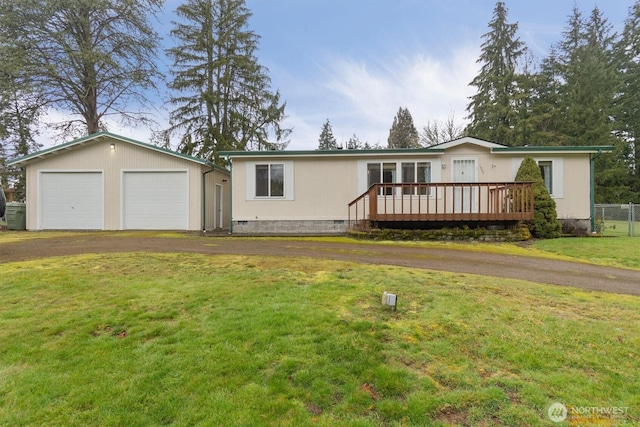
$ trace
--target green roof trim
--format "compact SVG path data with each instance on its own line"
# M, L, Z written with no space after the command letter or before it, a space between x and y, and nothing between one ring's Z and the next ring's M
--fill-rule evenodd
M445 149L421 148L415 149L348 149L326 150L280 150L258 151L222 151L218 153L222 157L251 157L274 156L344 156L371 155L404 154L431 154L444 153Z
M341 157L404 155L409 154L441 154L445 152L446 148L440 148L436 145L431 147L412 149L369 149L365 150L357 149L352 150L348 149L328 150L298 150L244 151L223 151L219 152L219 156L228 158L241 157L320 157L343 156ZM612 146L529 146L509 147L505 146L503 147L493 147L489 149L491 153L576 153L587 153L610 152L615 148Z
M615 148L612 146L520 146L516 147L493 148L491 151L497 153L516 153L521 152L525 153L530 152L549 152L551 153L564 152L568 153L573 152L591 153L604 152L611 152Z
M108 132L104 131L75 139L71 141L42 150L17 158L11 160L6 163L10 166L16 164L27 163L30 161L49 154L53 154L61 150L102 138L108 138L125 142L145 148L160 152L211 167L214 169L228 173L229 171L206 160L181 153L168 149L129 138Z

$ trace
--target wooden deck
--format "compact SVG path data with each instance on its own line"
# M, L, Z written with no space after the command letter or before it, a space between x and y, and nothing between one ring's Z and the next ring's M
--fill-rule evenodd
M421 224L426 228L445 223L455 223L459 225L466 223L476 224L481 223L505 223L533 219L533 182L499 182L497 183L396 183L374 184L364 193L349 204L349 229L367 229L372 226L384 226L393 223L393 227L403 227L418 228Z

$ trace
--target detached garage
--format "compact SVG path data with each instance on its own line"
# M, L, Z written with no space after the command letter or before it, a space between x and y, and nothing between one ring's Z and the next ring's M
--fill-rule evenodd
M109 133L101 132L10 161L9 165L24 167L26 174L27 229L34 230L207 230L223 228L229 223L230 202L229 171L203 160Z
M125 229L186 229L188 225L188 171L160 171L138 172L124 171L123 176L123 220Z
M103 229L104 219L104 205L103 172L41 172L40 177L40 197L42 229Z

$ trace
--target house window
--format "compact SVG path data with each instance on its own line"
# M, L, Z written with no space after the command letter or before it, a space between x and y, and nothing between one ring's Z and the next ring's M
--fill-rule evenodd
M538 161L538 165L540 169L545 186L550 194L553 194L553 184L552 165L552 161Z
M371 185L381 183L392 183L397 182L396 177L396 163L367 163L367 177L368 187L371 187ZM386 188L385 194L389 195L393 194L393 188Z
M255 181L256 197L284 197L284 164L257 164L255 167Z
M402 183L431 183L431 162L404 162L401 164L402 174ZM420 195L427 195L427 188L425 187L420 188ZM402 194L411 194L411 189L409 188L405 188ZM416 194L415 190L412 194Z

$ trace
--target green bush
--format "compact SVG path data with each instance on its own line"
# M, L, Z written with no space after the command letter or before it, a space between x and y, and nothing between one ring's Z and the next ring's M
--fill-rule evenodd
M527 223L532 235L538 238L556 238L561 236L562 232L562 226L560 221L558 220L555 201L551 197L544 183L538 164L531 156L527 156L523 161L517 173L515 180L517 182L534 182L534 219Z
M448 228L425 230L380 229L373 229L367 232L348 231L348 235L353 238L364 240L395 241L463 241L468 240L510 242L513 241L522 241L530 239L531 235L527 227L519 226L500 230L489 230L482 228L469 229L469 227L457 228Z

